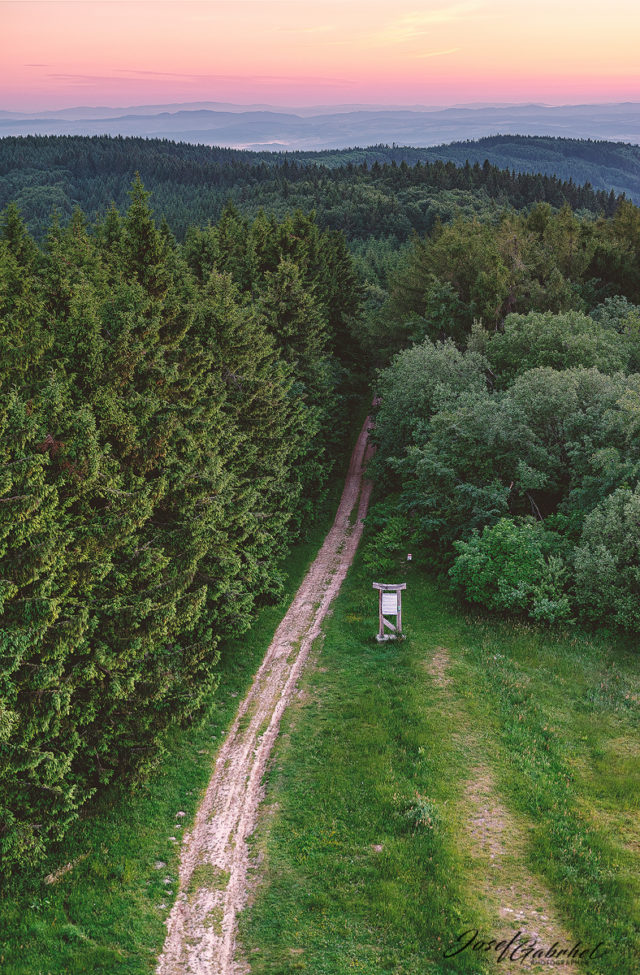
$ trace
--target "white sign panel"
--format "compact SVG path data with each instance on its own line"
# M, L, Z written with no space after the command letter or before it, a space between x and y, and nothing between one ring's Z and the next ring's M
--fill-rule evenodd
M398 615L397 598L397 592L382 592L382 613L384 616L391 615Z

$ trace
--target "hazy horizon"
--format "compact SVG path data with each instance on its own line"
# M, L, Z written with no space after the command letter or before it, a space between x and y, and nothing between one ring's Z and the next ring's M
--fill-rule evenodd
M436 104L383 102L379 101L322 103L306 105L280 104L274 102L238 101L220 101L212 99L204 99L189 101L161 101L143 104L137 103L116 105L96 104L74 104L52 107L38 107L27 110L14 107L0 106L0 114L17 115L21 117L38 117L42 115L62 115L66 113L98 111L123 112L174 109L178 111L210 107L216 110L228 110L255 111L264 110L285 113L300 113L304 115L354 111L422 111L431 112L458 109L511 108L580 108L596 105L602 107L607 106L640 105L640 94L637 99L595 99L581 102L532 100L512 101L481 101L456 102Z
M0 112L0 136L52 135L113 136L134 136L240 149L288 151L341 149L393 143L410 147L428 147L499 135L549 136L640 144L640 103L609 103L580 105L548 106L533 103L437 107L372 105L315 106L305 109L268 105L242 105L227 103L197 102L120 107L78 107L38 113Z

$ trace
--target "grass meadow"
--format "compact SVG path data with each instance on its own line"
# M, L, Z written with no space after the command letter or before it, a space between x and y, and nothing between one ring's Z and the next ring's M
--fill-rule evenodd
M399 643L376 644L377 603L369 574L356 565L349 576L302 683L298 703L288 713L270 772L262 823L253 840L257 864L252 902L241 923L241 935L253 975L272 973L435 975L441 973L550 970L524 948L511 960L486 942L507 942L519 929L547 951L577 948L582 958L564 958L560 970L626 975L640 972L640 729L637 649L608 638L547 631L527 625L470 617L414 564L402 566L395 581L408 581L402 610L408 639Z

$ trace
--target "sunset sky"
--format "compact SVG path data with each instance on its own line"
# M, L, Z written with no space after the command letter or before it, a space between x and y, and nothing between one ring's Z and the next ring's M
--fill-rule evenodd
M451 3L398 0L348 0L339 4L329 0L233 0L229 2L110 0L70 2L0 2L0 109L30 111L82 105L122 106L171 102L214 101L300 106L354 103L444 105L459 103L540 101L551 104L640 100L640 4L635 0L566 2L562 0L463 0Z

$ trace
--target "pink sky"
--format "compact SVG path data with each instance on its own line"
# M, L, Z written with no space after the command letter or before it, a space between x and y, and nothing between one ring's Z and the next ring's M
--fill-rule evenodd
M563 0L463 0L454 3L395 0L311 0L231 0L223 2L180 0L82 0L78 2L0 2L0 109L32 111L82 105L127 105L193 101L257 102L293 106L348 103L441 105L477 101L568 103L640 100L640 4L635 0L567 2Z

